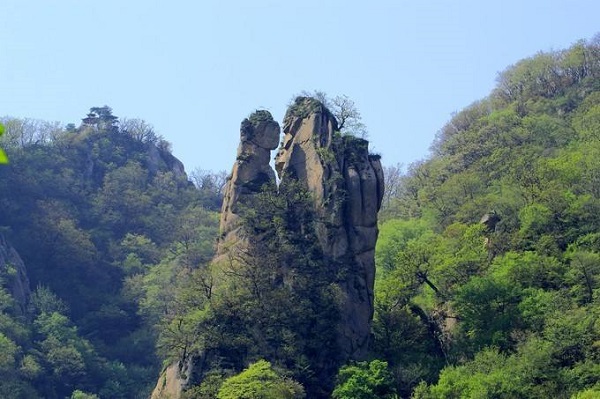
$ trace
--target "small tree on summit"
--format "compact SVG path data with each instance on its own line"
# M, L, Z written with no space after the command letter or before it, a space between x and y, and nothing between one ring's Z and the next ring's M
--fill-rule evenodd
M338 123L338 129L341 133L367 139L368 135L366 126L362 122L362 118L360 113L353 100L346 95L339 95L331 98L324 92L316 90L313 92L304 91L299 95L307 97L311 97L319 101L329 109L336 119Z
M156 133L153 126L145 121L141 119L133 118L131 119L127 118L123 118L119 123L121 132L125 133L141 143L156 143L163 139L160 135Z
M100 130L107 130L111 131L117 129L118 117L113 115L110 107L106 105L102 107L92 107L86 117L82 119L83 125L95 127Z

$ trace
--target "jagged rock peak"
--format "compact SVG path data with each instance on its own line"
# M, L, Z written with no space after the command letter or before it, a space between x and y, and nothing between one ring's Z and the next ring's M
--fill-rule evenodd
M310 97L300 96L295 98L294 102L289 106L284 117L284 130L289 128L288 124L293 122L298 119L302 119L307 117L311 114L322 114L329 120L334 123L333 128L334 131L338 131L338 123L335 117L327 107L317 99Z
M278 147L280 135L280 127L267 110L258 110L242 121L240 128L240 142L235 163L225 189L221 214L220 227L222 242L227 240L227 235L237 230L239 222L239 206L247 203L248 199L259 192L265 184L270 185L275 189L275 174L270 165L271 151Z

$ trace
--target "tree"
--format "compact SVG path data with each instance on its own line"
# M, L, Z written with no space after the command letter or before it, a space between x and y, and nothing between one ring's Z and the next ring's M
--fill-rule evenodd
M251 365L241 373L225 380L220 389L217 396L218 399L301 399L305 397L304 389L299 383L291 379L285 377L275 371L272 367L270 363L264 360L259 360Z
M29 306L32 312L39 315L43 313L50 314L54 313L67 314L68 312L68 307L65 302L60 299L54 292L47 287L39 284L30 296Z
M587 389L583 391L577 393L572 396L571 399L600 399L600 389L598 388L590 388L592 389Z
M149 143L154 144L162 140L162 137L156 133L153 126L145 121L140 119L132 118L124 118L119 122L120 131L130 136L137 141L147 144Z
M72 394L70 399L99 399L99 397L97 395L84 392L80 390L74 390Z
M61 136L63 130L61 124L57 122L49 122L41 120L28 118L17 118L8 117L1 118L4 129L5 136L2 140L5 146L9 150L13 150L17 148L21 148L32 145L39 145L49 143Z
M200 191L203 201L204 206L212 210L219 210L223 199L224 192L227 182L228 174L224 171L215 172L198 168L197 168L190 173L190 178L196 188Z
M8 163L8 159L4 151L0 148L0 164L4 164ZM4 126L1 122L0 124L0 137L4 134L5 130Z
M383 198L382 203L382 211L389 207L392 200L393 199L399 196L402 184L404 175L403 170L403 165L398 163L398 164L392 166L388 166L384 167L384 185L385 189Z
M366 127L362 122L362 118L360 113L353 100L352 100L346 95L339 95L332 98L322 91L315 90L314 92L303 91L300 95L313 98L321 102L325 107L329 109L336 119L338 123L338 129L341 133L356 136L362 138L368 138L368 132Z
M489 278L482 278L476 276L460 288L457 294L454 306L460 317L461 321L460 326L468 340L477 350L489 345L497 346L503 349L508 349L511 342L510 334L511 329L517 326L520 321L517 307L519 300L515 287L506 281L499 281Z
M388 363L377 359L368 363L362 362L352 365L348 365L341 368L338 374L338 384L332 394L332 398L337 399L393 399L398 397L393 386L393 380L391 375L388 370Z
M585 303L591 303L596 297L596 291L600 277L600 254L582 251L577 251L570 256L571 260L570 264L571 266L567 276L573 283L572 291L574 295Z
M86 126L96 127L99 130L114 131L118 130L118 117L112 114L112 108L106 105L102 107L92 107L86 117L82 119L83 125Z
M15 364L15 359L19 349L15 343L10 339L0 332L0 373L5 373L14 370Z

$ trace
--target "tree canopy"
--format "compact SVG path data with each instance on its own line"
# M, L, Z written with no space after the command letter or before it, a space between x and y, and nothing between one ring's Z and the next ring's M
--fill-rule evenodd
M595 182L599 165L596 115L599 102L600 44L597 38L579 42L565 50L537 54L514 64L499 75L497 88L487 97L458 112L439 132L430 158L409 166L394 188L394 195L385 202L377 251L376 308L374 319L374 356L388 362L398 392L405 398L508 398L593 397L600 384L596 343L600 337L598 326L598 273L600 265L598 238L600 196Z

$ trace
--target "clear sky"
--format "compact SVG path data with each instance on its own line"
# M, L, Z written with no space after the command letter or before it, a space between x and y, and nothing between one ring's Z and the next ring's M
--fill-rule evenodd
M0 115L25 117L79 124L91 106L110 105L117 116L144 119L173 144L173 154L183 161L187 169L230 170L235 157L241 120L257 108L269 109L280 122L290 99L301 90L322 90L333 96L344 93L355 101L369 130L372 150L381 153L386 165L406 164L425 157L435 134L454 112L487 95L494 86L498 71L539 51L564 49L579 39L589 39L600 31L600 1L596 0L437 0L388 1L318 0L156 1L148 0L0 0Z

